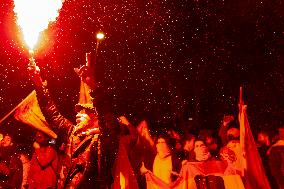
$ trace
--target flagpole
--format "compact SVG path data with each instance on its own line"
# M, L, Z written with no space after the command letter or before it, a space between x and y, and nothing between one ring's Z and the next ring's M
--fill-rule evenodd
M33 93L34 92L36 92L34 90L24 99L14 108L0 120L0 124L8 117L19 107L23 104L25 99L29 98Z
M239 104L242 105L244 104L243 95L243 88L241 85L240 87L239 100Z

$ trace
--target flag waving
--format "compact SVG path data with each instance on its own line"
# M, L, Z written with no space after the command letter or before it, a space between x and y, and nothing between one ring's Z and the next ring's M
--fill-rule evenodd
M242 96L242 88L241 86L240 91L239 112L240 134L240 141L242 152L242 173L245 179L245 188L248 189L270 189L270 186L267 178L265 172L264 168L253 137L250 127L246 110L248 108L247 107L244 103Z
M37 98L36 95L36 91L34 90L16 107L14 116L17 120L29 125L32 127L37 129L47 134L53 138L57 138L57 135L50 129L48 124L45 119L45 118L42 113L38 104Z

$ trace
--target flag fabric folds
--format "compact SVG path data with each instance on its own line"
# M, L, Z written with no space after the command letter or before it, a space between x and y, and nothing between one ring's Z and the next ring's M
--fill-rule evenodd
M271 188L267 179L263 165L255 143L249 123L247 113L247 107L244 103L242 96L242 88L240 88L239 114L240 133L240 137L241 155L240 164L241 176L243 177L244 185L243 185L241 177L238 175L234 175L218 174L222 177L226 189L232 188L237 189L257 189L269 189ZM190 173L195 170L204 170L204 166L200 167L200 165L195 163L188 163L187 165L191 167L186 169L190 171L185 171L187 166L184 164L180 174L181 179L178 183L170 188L181 189L191 189L198 188L194 180L193 175L190 176ZM165 188L169 187L158 178L150 172L151 173L146 173L147 182L147 186L151 189ZM201 173L201 175L205 176L209 173ZM205 165L206 169L209 167Z
M170 189L170 186L154 175L152 172L149 172L145 174L147 183L147 189Z
M239 114L240 132L240 139L241 147L243 155L242 162L242 175L245 179L245 188L248 189L270 189L270 186L267 178L265 172L262 162L262 161L258 152L250 127L246 110L247 108L242 98L242 88L240 88Z
M124 136L120 138L119 147L119 149L116 160L115 161L113 171L114 183L113 181L112 189L138 189L138 184L136 180L136 176L135 175L128 157L127 147L126 147L129 142L129 138L128 140L126 136Z
M49 127L49 126L44 117L39 106L36 95L36 91L34 90L17 106L15 112L14 116L17 120L26 124L45 133L51 137L53 138L57 138L57 136Z
M212 161L198 162L188 162L184 164L180 173L180 177L175 182L168 184L165 183L151 172L150 171L146 173L147 189L165 189L169 188L176 189L198 189L196 182L196 178L199 177L203 179L216 178L221 179L223 187L227 189L245 189L243 185L242 180L240 176L236 174L232 175L225 175L224 172L226 168L225 162L220 161L216 161ZM215 183L209 183L208 180L202 188L212 188L206 185L210 185L214 188L221 188L217 187L220 183L215 181Z
M80 89L79 100L79 104L87 104L92 106L93 105L92 98L90 94L90 87L82 80L81 79Z

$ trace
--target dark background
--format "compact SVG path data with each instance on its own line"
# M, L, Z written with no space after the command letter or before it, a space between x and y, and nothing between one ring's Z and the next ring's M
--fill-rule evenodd
M57 19L43 34L43 38L36 48L35 57L37 64L41 69L43 78L47 79L50 91L63 115L72 120L75 118L74 105L78 102L79 84L79 78L73 69L85 63L85 52L92 52L92 65L95 61L96 33L101 30L105 33L106 39L100 43L96 64L96 77L103 91L110 96L112 108L116 115L126 115L135 125L144 118L149 121L151 128L157 129L162 128L208 128L217 129L224 114L232 113L237 116L237 106L240 86L244 86L244 97L248 108L249 120L253 130L264 129L273 130L282 123L284 106L284 63L284 2L280 0L273 1L269 0L258 1L254 0L207 0L104 0L100 1L90 0L66 0ZM21 38L20 33L13 10L13 2L9 0L1 0L0 25L0 118L12 109L33 90L32 82L28 78L27 70L28 58L28 51ZM12 116L1 124L1 132L10 133L19 141L25 141L30 139L32 129L14 120Z

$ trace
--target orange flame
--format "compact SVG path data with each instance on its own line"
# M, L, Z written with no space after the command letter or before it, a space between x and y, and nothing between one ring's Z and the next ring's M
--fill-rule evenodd
M22 30L25 41L29 48L32 50L36 44L38 40L40 33L41 32L48 27L49 22L54 21L59 14L58 11L62 6L62 0L24 0L26 1L20 0L14 0L14 6L15 4L14 11L17 16L17 23L20 27Z

